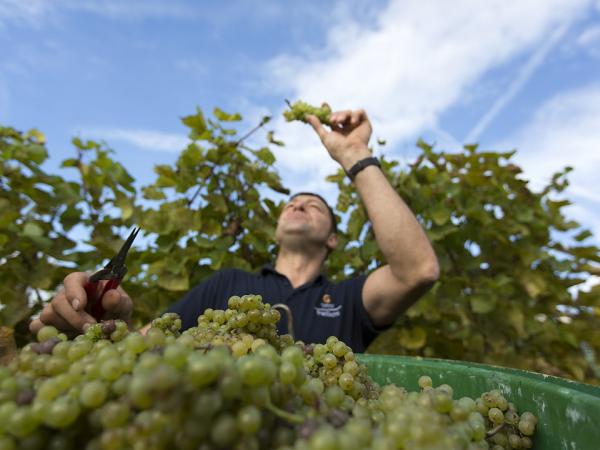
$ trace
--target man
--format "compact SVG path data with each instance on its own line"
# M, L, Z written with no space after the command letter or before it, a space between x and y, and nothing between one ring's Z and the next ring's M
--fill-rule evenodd
M331 131L327 131L315 116L309 116L308 120L318 135L329 154L351 177L366 208L378 245L388 263L367 275L332 284L320 274L327 255L338 245L334 217L326 202L316 194L306 193L295 196L284 208L279 218L275 237L280 249L273 267L267 266L257 275L234 269L227 269L219 272L193 289L180 301L169 309L181 314L184 327L194 326L198 315L207 307L225 309L229 295L260 294L269 303L287 303L294 315L295 337L306 342L322 342L330 335L336 335L358 352L362 352L379 331L388 326L432 286L439 276L438 261L424 231L410 210L390 185L367 148L372 129L365 112L348 110L331 113ZM65 277L64 287L43 310L39 318L31 323L30 328L34 333L46 323L65 331L81 332L86 324L96 322L85 311L86 296L83 287L89 275L78 272ZM134 304L121 287L106 293L102 301L108 316L129 321Z

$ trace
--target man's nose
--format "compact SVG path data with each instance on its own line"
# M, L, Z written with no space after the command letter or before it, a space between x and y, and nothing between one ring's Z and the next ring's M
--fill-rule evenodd
M305 207L304 203L298 203L294 204L294 210L302 210L302 212L305 208Z

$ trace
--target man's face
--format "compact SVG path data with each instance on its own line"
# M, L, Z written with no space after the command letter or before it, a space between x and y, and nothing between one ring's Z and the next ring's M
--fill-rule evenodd
M328 238L332 232L332 224L330 215L327 206L318 197L307 195L300 195L295 197L286 204L279 218L276 233L276 239L279 243L284 239L288 238L295 239L305 239L312 242L320 241L326 244Z

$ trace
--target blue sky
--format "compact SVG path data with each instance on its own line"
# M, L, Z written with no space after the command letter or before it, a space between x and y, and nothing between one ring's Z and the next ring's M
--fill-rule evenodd
M135 178L144 183L153 179L152 165L174 161L186 142L186 131L178 119L199 106L208 111L215 106L242 113L249 129L265 114L276 117L270 127L288 146L277 150L278 167L286 184L294 189L318 190L331 199L336 194L324 178L336 168L309 127L282 122L283 98L329 102L336 109L365 107L374 124L374 136L388 139L383 153L407 162L415 153L415 142L420 136L449 151L459 148L461 143L478 141L486 149L503 150L518 149L517 159L535 186L542 186L554 172L567 165L575 166L568 195L575 203L568 214L592 229L600 243L600 199L596 188L600 163L600 0L523 0L519 2L462 0L346 1L208 1L104 0L0 0L0 123L26 130L34 126L46 134L51 155L48 168L55 171L61 160L74 154L69 138L77 136L106 140Z

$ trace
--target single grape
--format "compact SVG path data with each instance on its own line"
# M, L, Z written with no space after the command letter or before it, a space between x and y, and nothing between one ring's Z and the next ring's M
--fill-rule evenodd
M526 436L532 436L534 433L536 424L530 419L523 419L521 416L521 419L518 424L518 428L521 433Z
M49 340L58 336L59 332L55 327L47 325L44 325L37 333L37 340L41 343Z
M214 420L210 434L211 440L217 447L226 448L235 442L238 434L237 421L231 414L225 413L219 416Z
M126 424L128 420L130 413L129 407L126 403L114 401L112 401L105 404L101 409L101 422L104 428L114 428L122 426Z
M338 407L344 402L345 396L344 390L340 387L336 385L327 387L324 394L325 401L327 405L333 408Z
M63 396L52 402L48 407L48 414L43 419L44 424L52 428L59 429L65 428L72 424L75 421L79 414L80 410L77 400Z
M194 354L188 359L188 362L186 370L188 379L197 387L202 387L215 381L219 374L218 368L210 358L204 355Z
M509 446L513 449L520 449L521 447L521 439L519 435L511 433L508 437L508 442Z
M279 380L284 384L292 384L296 379L298 371L296 367L293 363L288 361L284 361L279 368Z
M19 438L22 438L27 436L34 432L37 428L39 423L29 406L25 406L16 409L10 417L7 425L7 429L10 433Z
M338 384L344 391L348 392L352 390L354 386L354 382L355 380L353 376L351 374L347 373L343 373L339 376L338 380Z
M79 399L82 405L87 408L97 408L103 404L108 394L108 389L107 385L103 382L99 380L94 380L84 384L81 390L80 394Z
M500 409L494 407L489 409L488 414L490 421L496 425L502 424L504 421L504 415Z
M331 353L326 353L322 358L322 362L323 366L329 369L331 369L337 366L337 360L336 356Z
M256 433L260 428L262 421L262 415L260 409L253 405L246 405L239 410L237 414L237 427L243 434L247 435L251 435Z
M419 387L421 387L421 389L425 389L427 387L432 387L432 381L431 377L424 375L419 378L418 383Z

